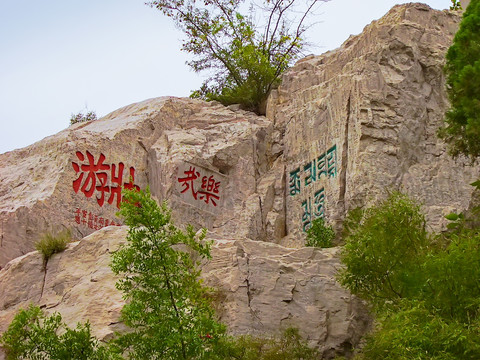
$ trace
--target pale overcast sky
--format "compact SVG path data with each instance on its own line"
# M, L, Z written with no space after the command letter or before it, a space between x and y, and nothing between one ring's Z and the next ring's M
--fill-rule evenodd
M202 83L203 77L190 71L185 62L188 56L180 51L182 34L174 28L172 22L158 11L145 5L143 0L0 0L0 153L26 146L68 127L70 115L88 108L101 116L128 104L159 96L187 96ZM308 52L319 54L339 46L352 34L358 34L370 22L381 17L393 6L407 1L383 0L333 0L320 6L313 21L320 22L310 32L307 40L317 46ZM427 4L436 9L446 9L451 5L451 0L427 0Z

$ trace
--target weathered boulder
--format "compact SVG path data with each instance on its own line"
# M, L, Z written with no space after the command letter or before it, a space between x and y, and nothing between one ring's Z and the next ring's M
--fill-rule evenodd
M349 355L369 325L369 318L361 301L350 294L335 281L335 272L340 265L336 255L337 249L320 250L312 248L291 249L270 243L237 238L233 240L216 240L212 250L212 260L203 264L202 271L206 284L218 289L218 312L220 319L228 325L229 332L236 334L252 333L261 335L278 333L280 329L290 326L298 327L301 333L310 344L319 348L327 359L337 354ZM90 321L94 335L104 340L111 338L115 332L124 329L120 319L120 311L123 305L121 293L114 288L115 278L109 267L111 253L124 241L127 228L110 226L70 245L66 251L52 256L44 272L41 255L37 252L31 252L8 263L0 273L0 332L5 331L17 310L32 302L41 306L49 312L59 311L66 323L72 327L78 322Z
M168 199L176 217L198 226L203 226L218 234L234 234L255 239L266 236L261 214L271 190L282 191L275 176L269 177L267 183L258 181L262 175L279 167L272 167L274 160L269 154L269 139L273 124L265 118L239 110L234 111L221 105L196 100L172 98L157 98L134 104L118 110L97 121L77 124L26 148L0 155L0 267L12 259L34 249L33 245L45 231L55 232L65 228L71 229L75 238L79 239L105 226L122 224L115 215L121 200L121 187L149 187L160 200ZM279 237L283 236L283 206L277 206L280 216L274 219L269 231Z
M460 19L456 12L432 10L428 5L412 3L393 7L383 18L368 25L360 35L350 37L340 48L318 56L310 56L300 61L283 76L282 84L269 99L266 115L275 122L272 148L282 149L287 178L286 221L288 237L282 243L295 244L303 228L308 228L312 219L324 215L330 221L340 223L349 209L374 203L385 196L390 191L400 189L422 203L430 226L435 230L441 229L446 214L467 209L473 189L469 184L479 176L479 168L472 166L464 159L452 160L446 152L446 147L436 135L448 106L443 71L445 53L450 45Z

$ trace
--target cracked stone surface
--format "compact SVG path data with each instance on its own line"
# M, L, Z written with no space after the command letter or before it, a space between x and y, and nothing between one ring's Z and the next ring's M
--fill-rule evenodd
M304 224L310 220L306 213L314 214L322 199L314 195L323 189L324 201L322 210L330 222L340 223L348 210L361 206L370 205L385 197L390 190L401 190L421 202L431 229L438 230L445 224L444 216L452 211L459 212L467 209L474 189L469 184L480 176L479 167L471 165L466 159L452 160L446 152L445 144L435 136L448 107L443 70L445 53L450 45L460 20L458 12L434 10L423 4L411 3L393 7L385 16L365 27L361 34L351 37L339 48L319 56L310 56L301 60L283 76L282 84L269 100L267 115L275 124L272 139L278 139L277 147L284 149L283 160L286 167L287 184L291 184L291 173L298 168L300 176L299 191L286 199L286 231L294 241L298 238ZM321 155L336 145L336 174L332 177L319 174ZM311 165L317 166L317 178L312 180Z
M225 323L232 334L275 334L289 326L297 327L310 344L319 348L327 359L336 355L349 355L371 323L364 304L341 287L335 280L335 273L340 265L336 255L338 248L321 250L312 248L292 249L265 242L235 239L216 239L212 251L212 260L202 264L202 275L206 284L218 289L217 307L220 320ZM128 227L107 227L75 243L70 244L66 251L55 255L48 261L45 280L41 255L37 252L29 253L10 262L0 273L0 332L4 331L19 308L28 306L30 302L40 305L49 312L58 311L69 326L89 320L95 335L101 339L109 339L114 332L124 329L119 317L123 302L121 295L115 288L114 284L116 279L109 267L111 253L124 241Z

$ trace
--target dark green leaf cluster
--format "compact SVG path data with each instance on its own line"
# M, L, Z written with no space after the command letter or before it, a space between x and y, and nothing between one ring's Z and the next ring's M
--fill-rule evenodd
M78 323L76 329L69 329L62 321L61 315L57 313L48 316L37 306L31 305L28 309L19 311L10 325L7 331L1 336L0 341L7 354L7 360L23 359L42 360L104 360L115 359L115 356L110 353L107 348L101 346L91 334L89 322L83 325Z
M306 246L325 248L333 247L333 241L335 238L335 233L332 227L325 224L324 218L318 218L313 221L311 227L307 231L306 242Z
M309 0L304 2L296 0L264 0L261 6L251 3L249 16L242 15L240 10L245 0L158 0L150 2L151 7L155 7L174 20L175 24L183 31L186 36L181 49L192 54L195 59L188 63L196 72L209 70L213 75L191 96L211 100L217 100L226 105L237 103L242 105L245 109L262 113L262 107L270 90L279 83L280 76L299 55L304 42L302 36L306 29L304 23L305 19L317 3L327 0ZM266 20L261 25L256 22L260 17Z
M445 70L447 77L447 91L451 105L450 109L446 113L446 125L439 130L439 136L449 144L449 151L455 157L462 154L468 156L473 160L480 156L480 0L472 0L465 12L459 29L456 34L452 45L447 52Z
M459 0L451 0L452 4L450 7L450 10L462 10L462 8L461 4Z
M447 215L455 222L448 232L437 235L429 235L425 230L425 221L418 205L403 195L394 193L385 201L374 207L353 215L358 222L347 221L349 227L342 257L345 267L340 276L340 281L354 293L368 300L378 317L378 328L370 337L361 357L366 359L480 359L480 346L478 342L480 335L480 265L480 230L466 227L464 216Z
M123 276L117 283L117 288L124 293L124 297L127 302L122 311L123 322L134 331L121 335L116 341L118 351L127 354L129 359L201 359L209 355L224 332L224 327L215 320L213 308L209 303L205 288L201 286L194 256L201 258L210 258L210 243L204 241L205 232L198 237L190 225L185 232L173 225L170 211L164 202L160 208L147 190L144 192L126 191L119 215L123 216L126 224L130 226L127 238L127 244L114 254L111 267L114 272Z

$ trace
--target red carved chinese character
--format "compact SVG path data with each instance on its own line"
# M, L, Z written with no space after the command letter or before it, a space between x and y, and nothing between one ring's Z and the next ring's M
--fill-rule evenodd
M219 200L219 196L213 194L213 193L218 194L219 190L220 182L215 182L214 176L212 174L207 181L207 177L205 175L202 179L202 186L201 186L203 190L198 191L198 193L202 195L200 195L200 199L205 201L208 204L210 200L214 206L217 206L215 200Z
M193 185L193 181L200 177L200 173L196 171L195 167L190 166L189 170L184 171L184 174L188 176L182 178L178 178L178 182L183 183L184 189L180 192L183 193L191 189L192 194L195 200L197 200L197 193L194 188Z
M81 211L78 207L75 212L75 220L77 224L80 224L81 222L80 213Z
M103 228L105 226L104 223L104 219L105 218L101 217L99 219L99 228Z
M134 184L135 176L135 171L134 167L130 167L129 173L130 173L129 181L128 183L124 183L124 188L129 190L136 189L136 191L140 191L140 187Z
M216 204L215 200L220 200L219 196L215 195L215 194L200 190L199 192L198 190L198 194L200 194L199 200L203 200L208 204L210 200L214 206L217 206L217 202Z
M87 212L86 210L82 210L82 224L86 225L85 224L87 223Z
M90 211L88 214L88 227L92 229L94 229L93 224L93 215Z
M101 154L96 165L95 163L94 156L88 151L86 151L88 162L88 164L83 164L80 166L76 163L72 161L72 165L76 173L79 173L81 168L82 171L77 179L73 183L73 189L77 194L79 190L84 193L87 198L91 197L96 189L96 184L97 176L100 180L100 188L103 189L106 185L106 179L107 173L98 171L109 170L110 166L102 163L105 161L105 155ZM81 161L85 160L84 155L78 151L76 153L77 158ZM104 194L102 192L102 197L96 199L99 203L103 201ZM85 181L82 183L85 173L87 174Z
M109 198L108 201L109 204L112 204L116 195L117 198L116 205L119 209L122 196L121 196L123 177L124 165L121 161L118 166L118 174L119 175L115 176L115 172L116 168L115 164L112 164L111 171L111 179L112 185L114 184L113 183L117 184L117 186L115 186L111 186L111 193Z

